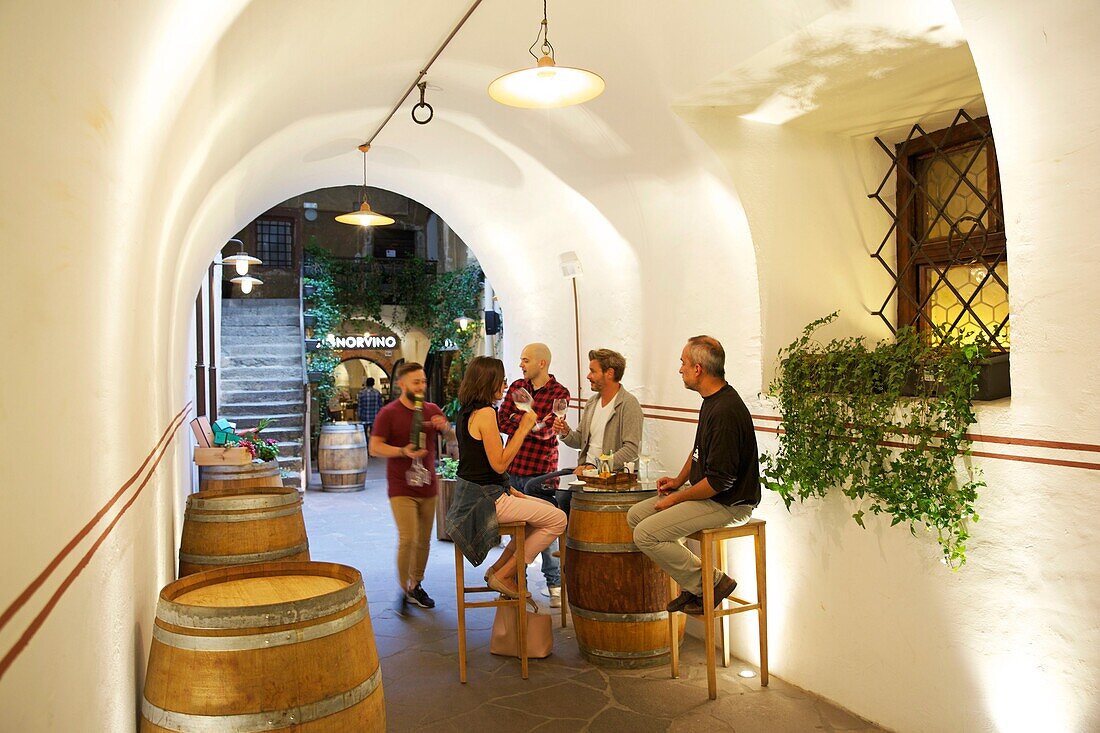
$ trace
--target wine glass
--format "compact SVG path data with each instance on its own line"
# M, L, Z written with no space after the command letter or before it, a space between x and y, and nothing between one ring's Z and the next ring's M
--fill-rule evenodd
M567 413L569 401L565 398L556 398L553 403L553 414L559 419L564 420L566 413Z
M529 392L523 387L518 387L513 393L513 400L517 408L526 412L534 412L533 403L533 398ZM532 429L535 430L540 430L545 426L540 419L535 424Z

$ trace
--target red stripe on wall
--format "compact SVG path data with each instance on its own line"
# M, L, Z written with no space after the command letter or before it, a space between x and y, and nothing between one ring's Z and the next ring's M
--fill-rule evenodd
M188 402L180 412L174 417L165 431L134 474L130 477L96 514L65 546L46 567L0 616L0 631L4 628L14 616L83 538L87 536L93 528L138 478L161 445L174 429L175 424L190 408L192 403Z
M0 662L0 679L26 647L45 621L62 596L89 563L92 557L126 512L134 503L155 472L172 441L165 439L181 426L191 405L190 401L175 417L137 471L107 503L100 511L73 539L5 612L4 623L8 622L75 546L109 510L145 469L155 454L155 461L135 492L51 596L44 607Z

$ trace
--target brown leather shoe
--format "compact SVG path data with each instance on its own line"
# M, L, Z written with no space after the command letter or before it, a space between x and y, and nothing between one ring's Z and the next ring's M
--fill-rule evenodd
M682 611L685 606L689 604L692 600L697 598L695 595L688 591L684 590L674 599L669 602L666 606L666 610L670 613Z
M737 581L723 573L721 578L714 588L714 603L715 607L719 606L722 600L728 597L733 592L737 585Z

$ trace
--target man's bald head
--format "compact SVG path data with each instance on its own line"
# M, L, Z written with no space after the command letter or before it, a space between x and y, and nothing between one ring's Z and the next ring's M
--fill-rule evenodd
M543 382L548 375L551 358L551 352L548 346L542 343L531 343L524 347L521 353L520 366L525 378L534 382Z

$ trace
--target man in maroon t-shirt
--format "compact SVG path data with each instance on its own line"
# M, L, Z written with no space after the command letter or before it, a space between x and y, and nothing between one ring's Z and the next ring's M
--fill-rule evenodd
M381 408L374 422L369 444L371 456L387 458L388 495L399 535L397 558L397 571L401 592L398 601L398 610L403 613L410 602L424 608L432 608L436 605L421 586L429 553L438 486L435 471L437 434L442 433L453 439L450 424L437 405L422 400L426 389L426 376L421 364L409 362L398 367L395 380L400 390L400 398ZM422 402L420 450L414 445L412 437L413 420L417 402ZM417 473L421 474L420 482L414 478Z

